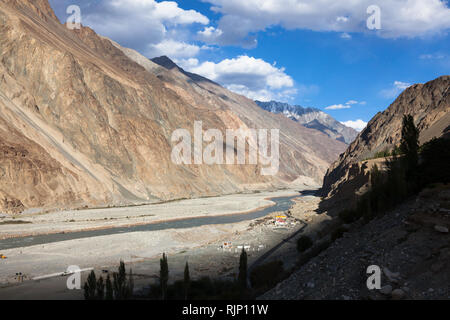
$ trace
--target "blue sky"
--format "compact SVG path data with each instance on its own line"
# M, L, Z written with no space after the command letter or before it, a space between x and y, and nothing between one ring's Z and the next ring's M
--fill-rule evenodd
M160 55L167 55L187 70L201 74L218 82L231 90L259 100L275 100L322 109L337 119L359 129L378 112L386 109L405 88L414 83L422 83L450 73L450 9L448 3L442 0L345 0L208 0L166 1L144 0L49 0L62 22L69 16L65 11L70 4L80 5L82 23L125 46L135 49L149 58ZM368 18L372 23L381 22L373 31L368 28ZM378 11L368 10L371 5L376 5Z

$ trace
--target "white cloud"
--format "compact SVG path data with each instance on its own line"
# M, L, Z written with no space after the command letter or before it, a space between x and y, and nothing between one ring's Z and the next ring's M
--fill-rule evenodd
M291 100L292 96L296 94L296 90L294 88L293 90L275 91L266 89L256 90L251 90L247 87L243 85L235 84L230 85L226 85L227 89L236 93L244 96L250 99L255 100L266 102L274 100L278 101L282 101Z
M411 84L409 83L404 82L400 81L394 81L393 85L391 88L382 90L381 93L382 96L388 99L396 98L401 92L411 86Z
M348 21L348 17L340 16L336 18L336 21L339 22L344 22L344 23Z
M236 58L223 60L218 63L207 61L200 64L193 61L186 61L182 62L182 66L191 72L201 75L218 83L235 92L246 96L250 98L265 101L273 99L288 99L298 92L294 85L294 81L290 76L286 74L284 68L280 68L263 60L243 55Z
M404 90L411 86L411 84L409 83L399 81L395 81L394 83L394 87L400 89L400 90Z
M181 42L186 41L186 36L189 32L188 27L193 24L208 25L210 22L208 18L195 10L185 10L179 7L176 1L136 0L100 0L83 11L83 24L90 26L98 33L108 37L118 42L124 46L130 47L144 53L148 50L153 48L163 50L169 43L167 39L174 39L173 41ZM191 51L195 48L189 47Z
M146 50L146 54L151 58L160 56L165 55L169 57L174 59L181 58L187 58L196 56L200 51L201 47L183 42L174 41L176 40L167 39L157 44L150 44Z
M350 105L336 104L337 105L332 105L325 108L325 110L335 110L350 109L351 107Z
M437 60L446 59L448 56L444 54L440 53L436 53L432 54L424 54L420 55L420 59L427 60Z
M212 42L213 42L223 34L223 31L219 29L217 29L211 26L207 27L205 27L204 30L200 31L197 32L197 34L201 40L203 40L211 43Z
M173 1L167 1L157 2L153 0L112 0L113 5L122 9L126 6L128 7L133 6L136 10L132 10L138 14L137 10L142 10L140 14L148 14L148 17L162 21L167 21L176 24L185 24L200 23L205 25L209 24L209 18L194 10L184 10L178 7L178 3Z
M347 1L325 0L317 1L299 0L204 0L213 4L212 10L223 15L217 26L224 32L216 41L225 44L240 44L246 46L254 45L256 41L255 33L262 31L271 26L281 26L288 30L299 29L306 29L316 31L332 31L344 33L357 32L376 32L379 36L391 38L404 37L414 37L445 32L450 28L450 10L445 0L379 0L375 3L381 8L381 30L375 31L367 30L366 21L369 16L366 11L369 6L374 4L372 0L357 0Z
M195 67L198 66L199 62L199 60L195 58L181 59L176 59L175 57L174 62L182 68L186 70L190 70L190 69Z
M351 120L343 122L341 123L348 127L350 127L358 131L362 131L367 125L367 122L364 121L360 119L353 121Z
M337 104L326 107L325 110L340 110L353 108L351 107L358 104L362 105L364 105L367 103L364 101L360 102L356 100L350 100L344 104Z

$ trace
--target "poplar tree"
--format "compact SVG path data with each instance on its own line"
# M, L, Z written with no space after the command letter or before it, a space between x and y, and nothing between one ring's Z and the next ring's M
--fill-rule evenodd
M168 262L167 257L165 253L163 253L163 256L161 260L160 258L160 284L161 290L162 300L166 300L167 298L167 290L169 275Z
M419 145L419 129L415 126L413 117L410 115L404 115L403 120L402 131L402 135L400 149L403 154L406 168L406 173L408 179L414 174L416 170L418 165Z
M184 286L184 290L185 300L188 300L188 296L190 287L190 274L188 262L186 262L184 273L184 283L183 281Z
M105 284L103 278L104 277L100 277L97 281L96 290L96 297L98 300L102 300L104 299L105 289Z
M84 286L84 294L85 300L94 300L96 297L97 280L96 279L95 272L93 271L91 271L86 282Z
M113 274L113 280L114 278L113 284L114 298L117 300L123 300L127 299L128 294L126 268L125 270L125 265L123 261L120 261L120 265L118 271L118 272Z
M105 300L113 300L114 298L113 287L109 274L108 274L106 279L105 288Z
M244 248L243 248L240 256L239 273L238 278L238 282L242 289L243 288L247 288L247 254Z

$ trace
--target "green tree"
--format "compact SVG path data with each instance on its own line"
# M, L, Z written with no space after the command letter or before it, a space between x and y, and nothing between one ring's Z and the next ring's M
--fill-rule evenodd
M435 138L421 146L421 159L423 160L419 167L420 181L422 187L432 183L450 183L450 139L444 137L439 139Z
M134 289L134 282L132 269L130 269L128 280L128 286L126 292L126 297L127 299L131 299L133 297Z
M247 274L248 270L247 263L247 254L244 248L243 248L240 256L239 273L238 278L238 282L242 289L243 288L247 288Z
M91 271L86 282L84 286L84 294L85 300L95 300L96 298L96 293L97 283L96 276L94 271Z
M96 296L98 300L102 300L104 299L105 289L105 284L103 278L104 277L101 277L97 280L96 291L97 289Z
M113 300L114 298L113 287L109 274L108 274L106 279L105 288L105 300Z
M189 267L188 262L186 262L184 273L184 279L183 283L184 289L185 300L188 300L188 296L190 287L190 283L191 283Z
M160 286L161 290L162 300L166 300L167 298L167 291L169 275L168 261L165 253L163 253L163 256L161 260L160 258Z
M415 126L413 117L410 115L404 115L403 119L402 132L402 136L401 140L400 149L404 156L404 163L405 165L407 178L410 178L415 172L417 168L418 164L419 140L419 129Z
M126 300L128 295L127 277L126 272L125 265L123 261L120 261L120 265L117 273L114 273L113 276L114 281L113 282L113 286L114 296L116 300Z

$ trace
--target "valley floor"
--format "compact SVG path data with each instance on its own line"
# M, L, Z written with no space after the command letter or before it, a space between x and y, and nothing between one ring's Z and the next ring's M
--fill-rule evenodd
M294 190L283 190L281 191L246 194L237 194L215 197L191 199L139 206L129 207L61 211L44 214L24 215L18 215L13 219L6 216L0 217L0 239L66 232L73 232L89 230L96 230L150 224L192 218L208 217L250 212L264 207L268 207L274 204L269 198L292 196L299 194Z
M211 225L184 229L170 229L157 231L122 233L91 238L78 239L20 248L4 250L0 253L8 257L1 261L0 282L4 284L0 289L0 299L22 299L43 298L82 299L82 291L70 291L66 289L66 277L59 277L38 281L29 280L35 277L65 271L69 265L77 265L83 269L93 267L98 271L105 270L115 270L120 260L124 260L127 266L132 268L137 289L154 282L159 271L159 260L163 252L168 253L171 280L179 280L182 276L185 262L189 261L192 277L206 276L232 278L236 275L240 251L237 247L241 245L248 246L249 258L249 265L273 247L301 229L307 232L311 221L316 217L322 220L328 216L319 216L314 213L320 199L313 196L298 198L296 205L290 211L290 224L282 228L276 228L273 223L277 211L259 219L230 224ZM142 217L144 207L66 212L20 218L33 221L33 224L7 225L10 234L13 230L25 233L30 232L29 228L40 231L75 230L68 220L75 219L77 227L89 228L93 225L102 226L104 216L117 218L120 224L139 222L154 221L163 217L179 218L183 211L188 216L197 216L235 213L241 211L249 211L272 204L266 198L294 195L293 191L230 196L192 200L187 200L159 205L160 212L153 205L151 211L154 216ZM274 252L270 258L282 256L286 266L295 264L297 257L295 250L295 238ZM230 251L219 248L223 243L232 241L233 247ZM20 271L25 277L24 283L18 283L15 274ZM112 225L108 220L105 224Z

